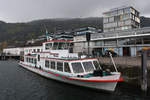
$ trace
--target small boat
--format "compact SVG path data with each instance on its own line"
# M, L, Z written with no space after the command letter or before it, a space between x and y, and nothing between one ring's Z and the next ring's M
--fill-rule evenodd
M117 83L117 82L122 81L121 74L121 73L117 71L116 67L115 66L116 71L115 72L105 71L101 68L100 64L97 58L85 57L79 57L77 53L73 53L71 48L72 44L72 42L71 41L61 40L50 40L43 43L43 48L42 52L33 52L29 54L26 54L22 57L24 58L20 60L19 65L31 71L48 78L51 79L57 80L62 82L71 84L85 87L95 89L113 92L115 90Z

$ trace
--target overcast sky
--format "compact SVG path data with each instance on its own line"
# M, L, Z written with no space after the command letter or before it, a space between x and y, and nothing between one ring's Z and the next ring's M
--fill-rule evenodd
M113 8L119 7L125 5L130 5L132 6L139 11L141 16L149 16L150 18L150 0L0 0L0 20L8 22L25 22L33 20L49 18L71 18L82 17L80 18L87 17L102 17L102 13L105 11L107 11Z

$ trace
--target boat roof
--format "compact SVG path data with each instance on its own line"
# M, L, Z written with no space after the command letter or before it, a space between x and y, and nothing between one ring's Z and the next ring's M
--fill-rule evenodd
M96 60L97 58L90 57L88 58L75 58L77 59L71 58L65 58L67 59L61 58L53 58L41 57L41 58L49 60L54 60L67 61L77 61L90 60Z
M49 40L42 43L54 42L72 42L72 40Z

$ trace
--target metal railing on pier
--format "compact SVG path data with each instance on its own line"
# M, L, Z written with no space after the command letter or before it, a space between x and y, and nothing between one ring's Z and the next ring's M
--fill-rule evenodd
M122 56L124 57L113 57L114 61L116 65L117 66L121 66L136 67L141 67L141 57L128 57ZM110 57L98 57L99 60L101 64L112 65L112 61L111 61ZM148 58L147 63L147 67L150 68L150 58Z

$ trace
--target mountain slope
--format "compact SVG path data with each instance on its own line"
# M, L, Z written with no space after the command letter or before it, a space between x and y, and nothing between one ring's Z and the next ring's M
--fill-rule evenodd
M20 41L25 41L33 38L37 38L39 35L43 35L45 32L45 26L49 32L55 32L57 30L73 30L78 28L87 27L94 27L100 29L104 28L103 27L102 22L103 24L103 19L100 17L92 17L90 18L76 18L64 19L66 18L49 19L37 20L25 23L8 23L1 21L0 22L0 42L5 41L7 41L9 43L14 43ZM150 18L144 17L142 15L141 20L141 27L149 27L150 25Z
M57 30L72 30L78 28L92 26L90 27L102 28L102 18L85 18L79 19L81 18L67 19L63 19L59 18L61 19L52 19L38 20L26 23L10 23L0 22L0 42L5 41L11 42L16 41L24 41L28 39L36 38L36 37L45 33L45 27L47 28L49 32L55 32Z

